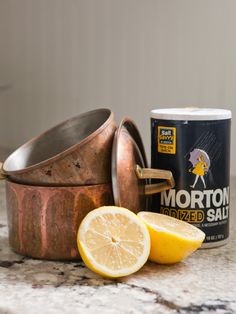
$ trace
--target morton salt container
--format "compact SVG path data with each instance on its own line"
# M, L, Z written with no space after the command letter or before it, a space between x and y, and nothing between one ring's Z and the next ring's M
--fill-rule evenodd
M152 210L175 217L188 222L198 227L207 234L203 247L214 247L222 245L226 243L229 235L229 214L230 190L229 185L230 173L230 137L231 111L227 110L189 107L191 108L156 109L151 111L151 167L156 168L170 170L173 174L176 183L175 187L169 190L161 192L161 194L153 196Z

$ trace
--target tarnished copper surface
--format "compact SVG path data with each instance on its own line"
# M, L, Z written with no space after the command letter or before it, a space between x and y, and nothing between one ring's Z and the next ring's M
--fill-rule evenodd
M141 137L133 121L127 118L124 118L116 132L113 143L112 162L112 179L114 199L116 205L125 207L136 213L139 211L147 209L147 198L144 193L144 191L146 180L139 180L136 174L136 165L143 167L147 167L147 163L144 149Z
M74 187L46 187L28 186L6 181L6 196L8 217L9 229L9 241L12 248L15 252L31 257L44 259L65 260L80 259L77 247L76 240L78 227L81 221L87 213L96 208L105 205L113 205L113 199L111 185L109 184Z
M10 180L20 183L34 185L57 186L71 186L101 184L111 182L111 155L113 138L116 128L114 120L114 114L108 109L100 109L88 112L68 120L53 128L47 131L23 145L7 158L3 165L3 175L7 176Z
M126 207L136 213L142 210L147 210L149 206L150 200L148 196L171 188L175 185L173 176L171 172L163 169L153 169L147 168L147 164L145 152L141 137L137 128L133 121L128 118L124 118L121 122L115 134L113 143L112 156L112 180L114 200L115 204L118 206ZM159 179L163 180L161 183L150 184L150 179Z

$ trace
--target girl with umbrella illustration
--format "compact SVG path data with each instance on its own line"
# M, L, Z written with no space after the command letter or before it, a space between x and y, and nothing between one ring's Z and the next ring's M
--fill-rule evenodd
M190 159L189 159L193 165L193 170L190 170L192 173L196 175L193 185L190 185L190 187L195 188L195 186L198 181L199 177L200 177L202 182L204 186L204 188L206 188L205 179L204 181L204 176L207 172L209 168L210 164L210 160L209 157L205 151L198 149L194 149L193 152L190 153Z

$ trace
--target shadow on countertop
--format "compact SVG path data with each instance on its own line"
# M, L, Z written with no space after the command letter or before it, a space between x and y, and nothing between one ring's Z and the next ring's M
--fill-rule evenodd
M5 275L5 281L14 283L15 282L24 282L33 286L31 288L42 288L50 285L56 288L63 286L91 286L95 287L109 285L116 285L120 283L128 284L127 280L133 277L142 277L149 274L155 270L155 274L160 273L160 275L167 274L171 269L170 277L174 267L177 273L185 271L186 264L182 263L170 266L155 264L148 262L142 269L132 276L114 279L103 278L89 270L82 261L53 261L34 259L14 253L9 246L7 237L0 236L0 266L1 270ZM8 228L4 224L1 228Z

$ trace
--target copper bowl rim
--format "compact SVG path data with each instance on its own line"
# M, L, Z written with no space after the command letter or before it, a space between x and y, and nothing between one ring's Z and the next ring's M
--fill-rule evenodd
M8 179L4 181L8 184L14 186L14 185L19 187L23 189L27 189L42 190L63 190L68 189L72 190L87 189L94 189L107 186L111 187L111 183L106 183L96 184L86 185L68 186L54 186L36 185L31 185L19 183L13 181Z
M125 127L136 145L137 145L137 149L143 161L142 167L147 167L148 164L145 150L141 135L136 124L135 123L132 119L128 117L124 117L121 121L115 133L113 141L112 154L112 165L111 163L112 171L112 186L114 201L117 206L121 206L120 199L120 192L118 179L117 175L117 171L118 149L118 140L123 128Z
M52 127L40 134L34 137L22 145L7 157L2 166L2 170L5 175L10 176L16 174L28 173L29 171L37 169L42 166L46 166L51 163L63 158L64 157L74 151L79 147L82 147L94 138L106 128L114 119L114 113L110 109L104 108L100 108L98 109L92 110L75 116L67 119L56 125ZM41 138L55 129L56 129L70 121L76 120L77 118L96 113L101 111L108 112L109 116L103 124L93 132L86 137L84 139L52 157L42 161L30 166L17 170L5 170L4 165L8 159L13 156L21 149L31 144Z

